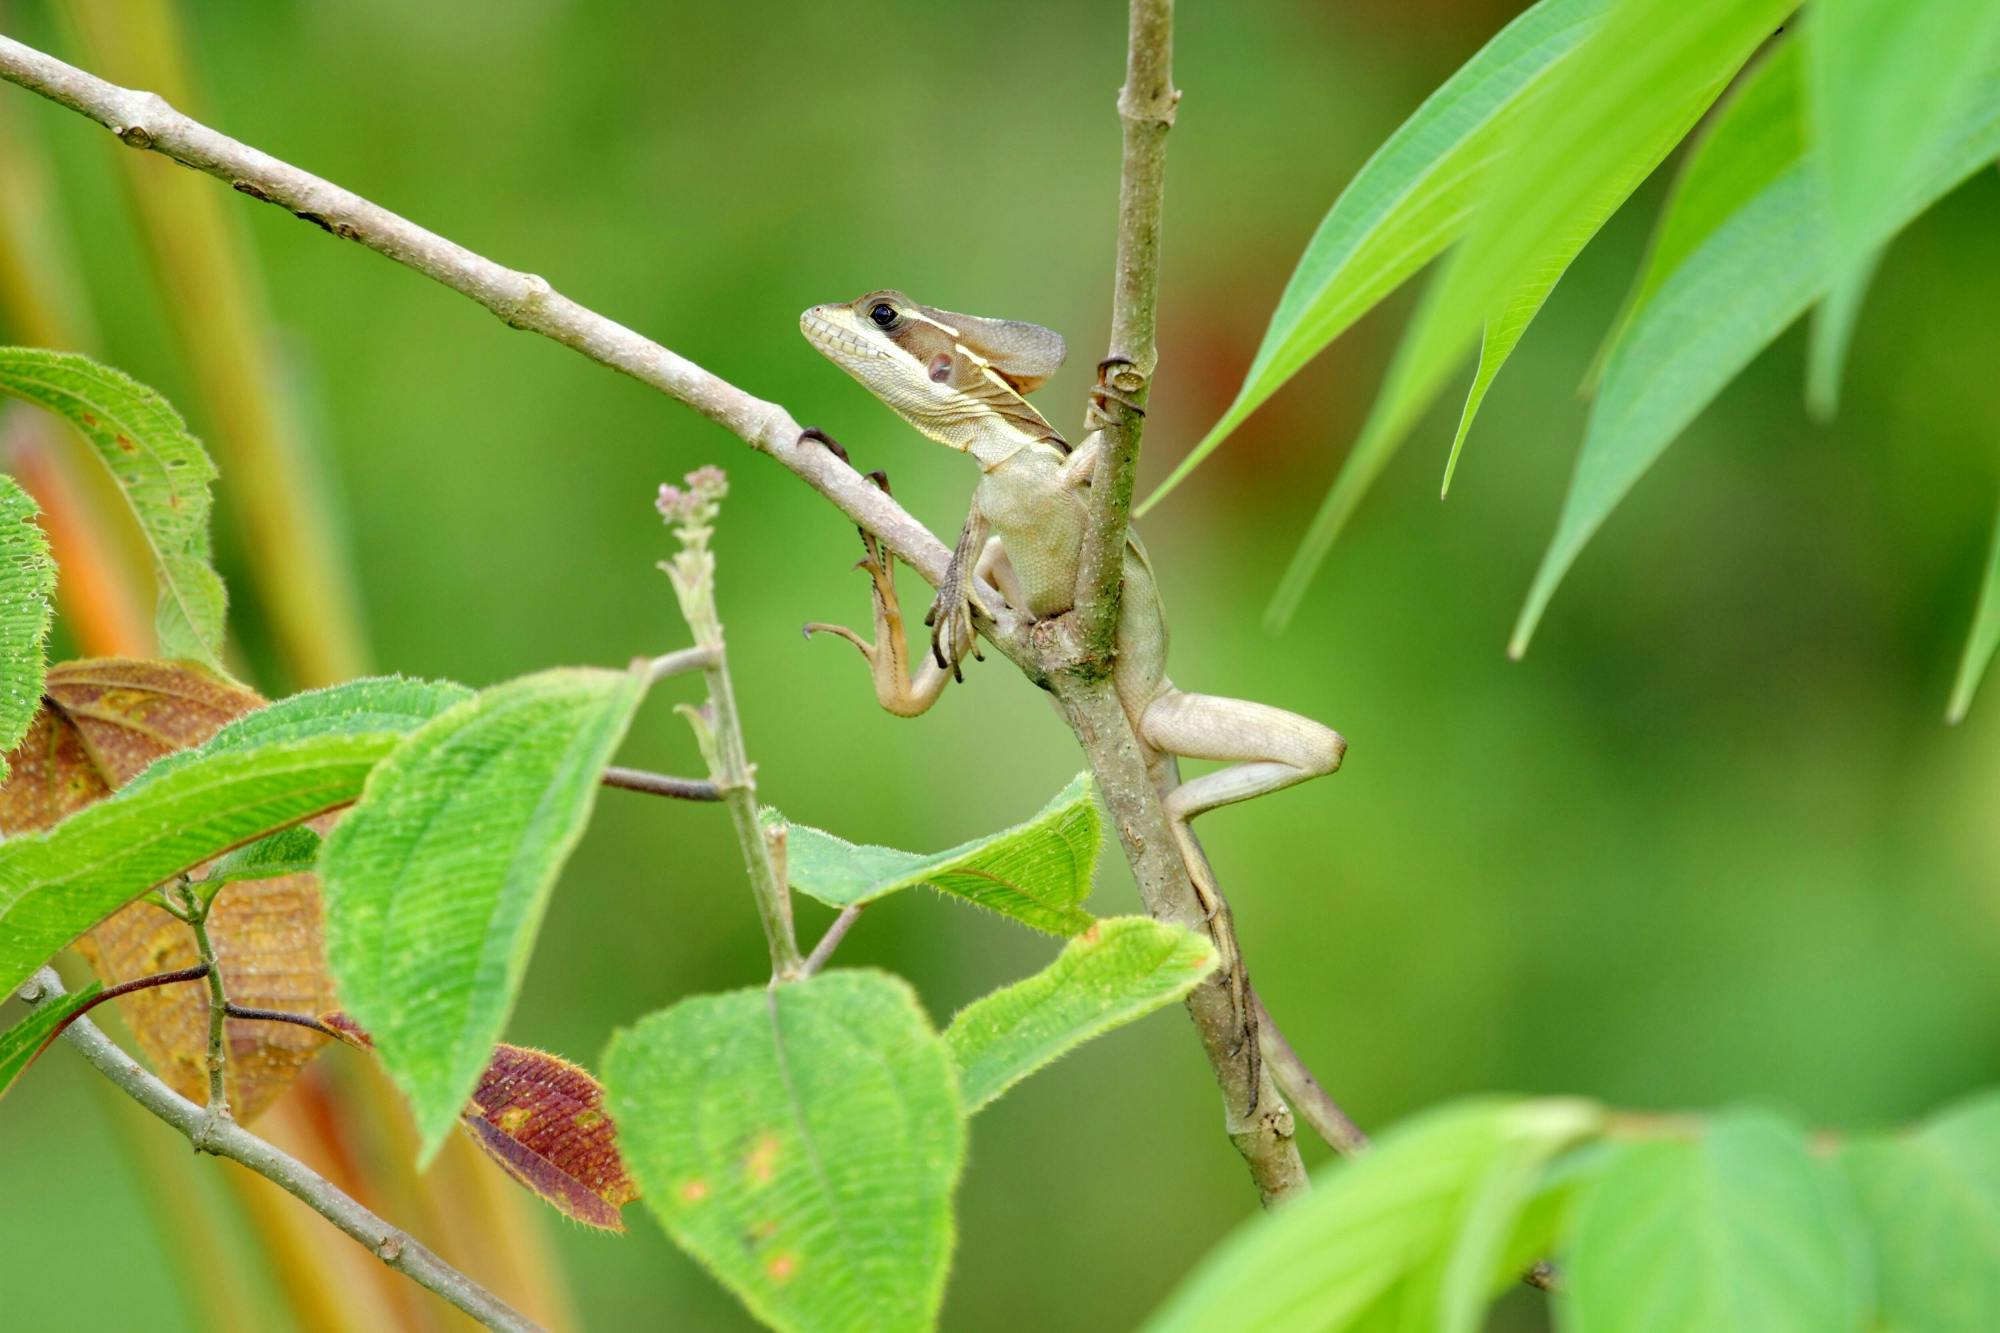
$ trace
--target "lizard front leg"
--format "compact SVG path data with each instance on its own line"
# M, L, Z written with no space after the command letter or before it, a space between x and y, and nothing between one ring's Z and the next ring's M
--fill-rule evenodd
M974 589L976 569L985 552L990 525L976 507L968 516L924 623L931 627L931 656L936 665L951 672L953 679L963 681L962 662L968 649L976 660L984 660L979 650L973 623L974 614L991 616L990 609L980 602Z

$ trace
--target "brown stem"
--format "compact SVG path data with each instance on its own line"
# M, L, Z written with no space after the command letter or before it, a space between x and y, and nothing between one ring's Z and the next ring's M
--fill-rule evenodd
M207 976L210 970L208 963L202 963L187 968L145 976L124 982L100 991L58 1022L29 1058L30 1065L56 1040L61 1037L68 1026L100 1005L128 994L155 987L200 979Z
M655 773L626 767L609 766L602 775L602 785L690 801L715 802L722 798L714 782Z
M224 1007L227 1017L241 1020L279 1022L307 1028L333 1039L346 1042L349 1036L316 1017L292 1012L243 1006L227 1001Z

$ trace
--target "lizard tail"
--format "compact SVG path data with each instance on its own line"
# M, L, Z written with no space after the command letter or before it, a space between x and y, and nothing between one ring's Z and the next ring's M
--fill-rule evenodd
M1181 856L1207 918L1207 930L1220 955L1221 980L1228 990L1238 1046L1232 1054L1243 1053L1247 1067L1249 1093L1243 1116L1254 1116L1259 1107L1263 1071L1260 1037L1255 1009L1252 1003L1247 968L1236 940L1231 909L1202 847L1189 824L1180 820L1169 820Z

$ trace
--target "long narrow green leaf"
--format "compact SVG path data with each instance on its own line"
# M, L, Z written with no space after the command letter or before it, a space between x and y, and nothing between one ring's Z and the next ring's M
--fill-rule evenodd
M1806 403L1809 411L1819 421L1831 421L1837 413L1842 374L1858 326L1863 303L1881 256L1879 249L1865 258L1860 268L1839 279L1814 309L1808 337Z
M1880 248L1904 225L1897 208L1916 182L1916 173L1960 122L2000 49L2000 5L1986 0L1815 0L1804 28L1809 112L1818 163L1825 179L1832 286L1827 317L1815 322L1808 399L1821 414L1831 415L1845 350Z
M1705 151L1755 158L1732 170L1736 179L1768 181L1720 221L1693 229L1702 235L1634 311L1610 356L1560 519L1514 631L1510 652L1519 657L1561 579L1607 515L1688 424L1749 361L1801 315L1835 281L1823 189L1812 160L1795 155L1796 138L1762 133L1734 137L1720 125ZM1912 174L1913 184L1890 213L1903 226L2000 153L2000 67L1995 67L1964 117Z
M1335 202L1301 256L1234 403L1137 512L1142 514L1165 496L1241 423L1326 345L1460 236L1491 185L1493 171L1508 136L1558 67L1599 23L1611 0L1541 0L1505 28L1432 94L1365 164Z
M79 935L155 885L265 834L350 803L359 795L368 773L401 739L392 732L322 737L206 756L137 791L127 791L84 809L47 832L14 837L0 844L0 994L8 993Z
M321 858L329 963L345 1010L373 1036L382 1063L411 1101L426 1163L449 1136L505 1028L556 878L588 822L602 774L644 694L644 677L632 672L561 668L510 681L465 700L419 728L370 778L365 794L327 840Z
M1992 545L1972 624L1956 675L1947 712L1947 723L1959 723L1967 714L1980 681L2000 646L2000 522L1996 522Z
M1216 948L1200 934L1139 916L1098 920L1090 929L1068 941L1056 961L1041 973L980 998L958 1013L944 1035L958 1068L966 1114L978 1111L1020 1081L1082 1043L1187 995L1217 964Z
M1359 501L1483 328L1481 363L1462 416L1446 478L1493 378L1570 263L1604 223L1682 138L1797 0L1624 0L1551 79L1546 96L1528 109L1509 140L1506 165L1463 242L1445 266L1401 342L1391 375L1330 495L1289 565L1268 614L1271 623L1285 622Z
M705 1265L765 1323L801 1333L916 1333L935 1326L953 1241L950 1199L964 1159L966 1132L948 1053L905 982L874 971L834 971L800 982L687 999L617 1034L603 1062L609 1110L618 1126L621 1151L647 1205L677 1243Z
M1788 36L1777 41L1732 87L1694 140L1657 223L1641 271L1594 359L1584 387L1594 393L1612 353L1637 311L1645 306L1660 286L1712 232L1798 160L1804 151L1804 131L1799 106L1802 90L1798 43Z
M80 1010L103 989L99 983L93 982L80 990L42 1003L13 1027L0 1034L0 1097L4 1096L33 1060L51 1034L70 1016Z
M39 510L31 497L10 477L0 474L0 756L14 747L26 733L40 707L46 672L46 640L52 613L55 571L45 536L35 520ZM8 773L5 759L0 757L0 779Z
M1876 1327L1895 1333L1952 1333L1989 1326L2000 1305L2000 1097L1991 1093L1935 1117L1914 1132L1890 1138L1865 1139L1846 1146L1840 1157L1870 1233L1877 1277Z
M178 413L162 396L124 375L79 355L36 348L0 347L0 390L64 416L83 435L118 482L150 548L158 590L157 629L162 656L195 660L219 672L226 608L226 589L212 566L209 531L213 465Z
M1441 1107L1397 1127L1365 1155L1321 1170L1311 1193L1240 1226L1202 1261L1145 1326L1147 1333L1203 1333L1216 1329L1331 1330L1355 1327L1459 1330L1465 1327L1460 1275L1477 1273L1481 1298L1489 1292L1512 1223L1534 1186L1535 1168L1565 1147L1596 1131L1602 1112L1591 1104L1566 1100L1526 1101L1488 1099Z
M1081 773L1031 819L1005 830L929 855L851 843L810 826L788 824L787 862L792 887L832 906L843 907L870 902L899 890L924 885L1007 916L1033 928L1059 936L1071 936L1089 927L1094 919L1079 906L1089 895L1102 837L1093 781ZM776 811L764 811L766 826L785 823Z
M1580 1203L1573 1237L1563 1256L1564 1281L1558 1297L1558 1328L1570 1333L1860 1333L1867 1309L1866 1239L1849 1193L1831 1164L1814 1158L1800 1129L1764 1114L1740 1113L1717 1117L1697 1141L1648 1142L1623 1146Z

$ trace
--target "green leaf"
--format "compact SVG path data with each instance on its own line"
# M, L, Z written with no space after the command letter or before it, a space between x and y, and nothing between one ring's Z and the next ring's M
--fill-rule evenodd
M1804 131L1798 106L1802 96L1799 49L1795 40L1779 39L1732 87L1694 141L1657 223L1644 265L1594 360L1585 387L1593 392L1601 382L1604 366L1638 310L1644 307L1670 275L1720 226L1804 155Z
M1610 0L1541 0L1505 28L1430 96L1369 160L1336 200L1298 262L1235 402L1136 513L1143 514L1173 489L1243 421L1326 345L1461 235L1490 188L1495 165L1525 110L1546 90L1550 75L1600 23Z
M329 962L344 1008L374 1039L382 1063L412 1102L426 1163L450 1134L504 1030L555 880L588 822L603 771L626 731L646 685L637 673L561 668L506 682L459 703L417 729L371 777L362 798L329 836L321 858Z
M1510 140L1504 167L1471 228L1420 307L1398 350L1394 367L1358 441L1284 575L1267 617L1275 624L1287 620L1351 514L1482 328L1486 330L1480 369L1461 419L1460 442L1497 371L1563 272L1605 221L1685 134L1797 0L1624 0L1551 78L1547 94L1526 111Z
M1238 1328L1305 1332L1345 1328L1366 1314L1371 1325L1423 1330L1472 1330L1491 1291L1515 1219L1533 1191L1540 1166L1564 1147L1597 1131L1602 1112L1588 1103L1566 1100L1524 1101L1487 1099L1438 1108L1396 1128L1367 1153L1319 1172L1312 1193L1244 1224L1208 1255L1145 1327L1152 1333Z
M1826 183L1833 284L1813 323L1809 354L1808 403L1817 416L1830 419L1836 407L1840 374L1864 296L1884 244L1900 226L1893 207L1912 185L1911 168L1932 154L1964 114L1973 97L1976 81L2000 52L2000 7L1986 0L1817 0L1803 35L1813 140Z
M130 788L76 813L46 832L17 836L0 843L0 995L9 992L83 932L156 885L236 847L355 800L369 772L401 739L393 734L328 736L206 756L138 790Z
M33 499L10 477L0 474L0 756L13 749L26 733L40 708L46 672L46 645L56 573L45 536L35 520L39 511ZM5 759L0 757L0 779L8 772Z
M2000 522L1996 522L1992 545L1971 628L1956 676L1947 713L1947 722L1954 724L1963 720L1969 710L1973 696L1983 675L2000 646Z
M958 1013L944 1035L957 1066L966 1113L975 1113L1018 1082L1084 1042L1185 996L1213 971L1218 959L1215 948L1204 936L1140 916L1100 920L1065 944L1056 961L1037 975L982 997Z
M1079 906L1089 895L1102 836L1093 783L1088 774L1080 774L1028 822L930 855L849 843L831 834L802 825L788 824L787 862L791 887L831 906L842 907L870 902L899 890L924 885L994 911L1048 934L1071 937L1089 927L1094 919ZM762 814L766 826L786 823L778 812L768 809Z
M407 733L474 695L470 688L448 681L427 681L396 676L360 679L324 688L297 693L235 718L198 746L164 755L137 774L123 789L128 794L207 756L320 736Z
M229 883L273 878L316 871L322 843L320 836L310 828L295 826L259 839L220 857L200 881L203 890L210 894Z
M1812 160L1796 157L1797 138L1767 133L1733 134L1733 120L1711 134L1705 152L1742 154L1748 159L1728 173L1737 179L1768 181L1720 220L1687 229L1702 235L1638 305L1605 363L1605 375L1558 526L1516 626L1510 652L1519 657L1562 577L1609 513L1682 430L1749 361L1801 315L1835 281L1823 193ZM2000 64L1974 104L1939 148L1922 161L1892 215L1901 226L2000 153ZM1768 77L1796 77L1796 66L1774 59Z
M226 611L226 589L212 566L209 531L213 465L178 413L162 396L125 375L77 354L22 347L0 347L0 393L9 393L65 417L83 435L112 474L133 511L152 555L158 592L156 627L162 656L194 660L219 672Z
M43 1002L13 1027L0 1034L0 1096L4 1096L43 1048L51 1036L64 1021L87 1005L103 988L99 983L93 982L81 990Z
M905 982L872 971L834 971L800 982L687 999L616 1034L604 1062L608 1107L618 1126L621 1151L645 1202L678 1244L705 1265L762 1320L778 1329L897 1333L934 1326L954 1239L950 1200L964 1157L966 1133L948 1052Z
M1877 1277L1876 1326L1884 1333L1954 1333L1988 1326L2000 1304L2000 1096L1989 1094L1935 1118L1912 1134L1854 1142L1840 1155L1871 1236Z
M1563 1257L1564 1280L1557 1304L1558 1327L1566 1333L1834 1333L1862 1329L1868 1300L1865 1239L1846 1184L1829 1163L1813 1156L1799 1128L1763 1113L1734 1113L1716 1117L1695 1141L1658 1141L1623 1145L1579 1205L1574 1236Z

